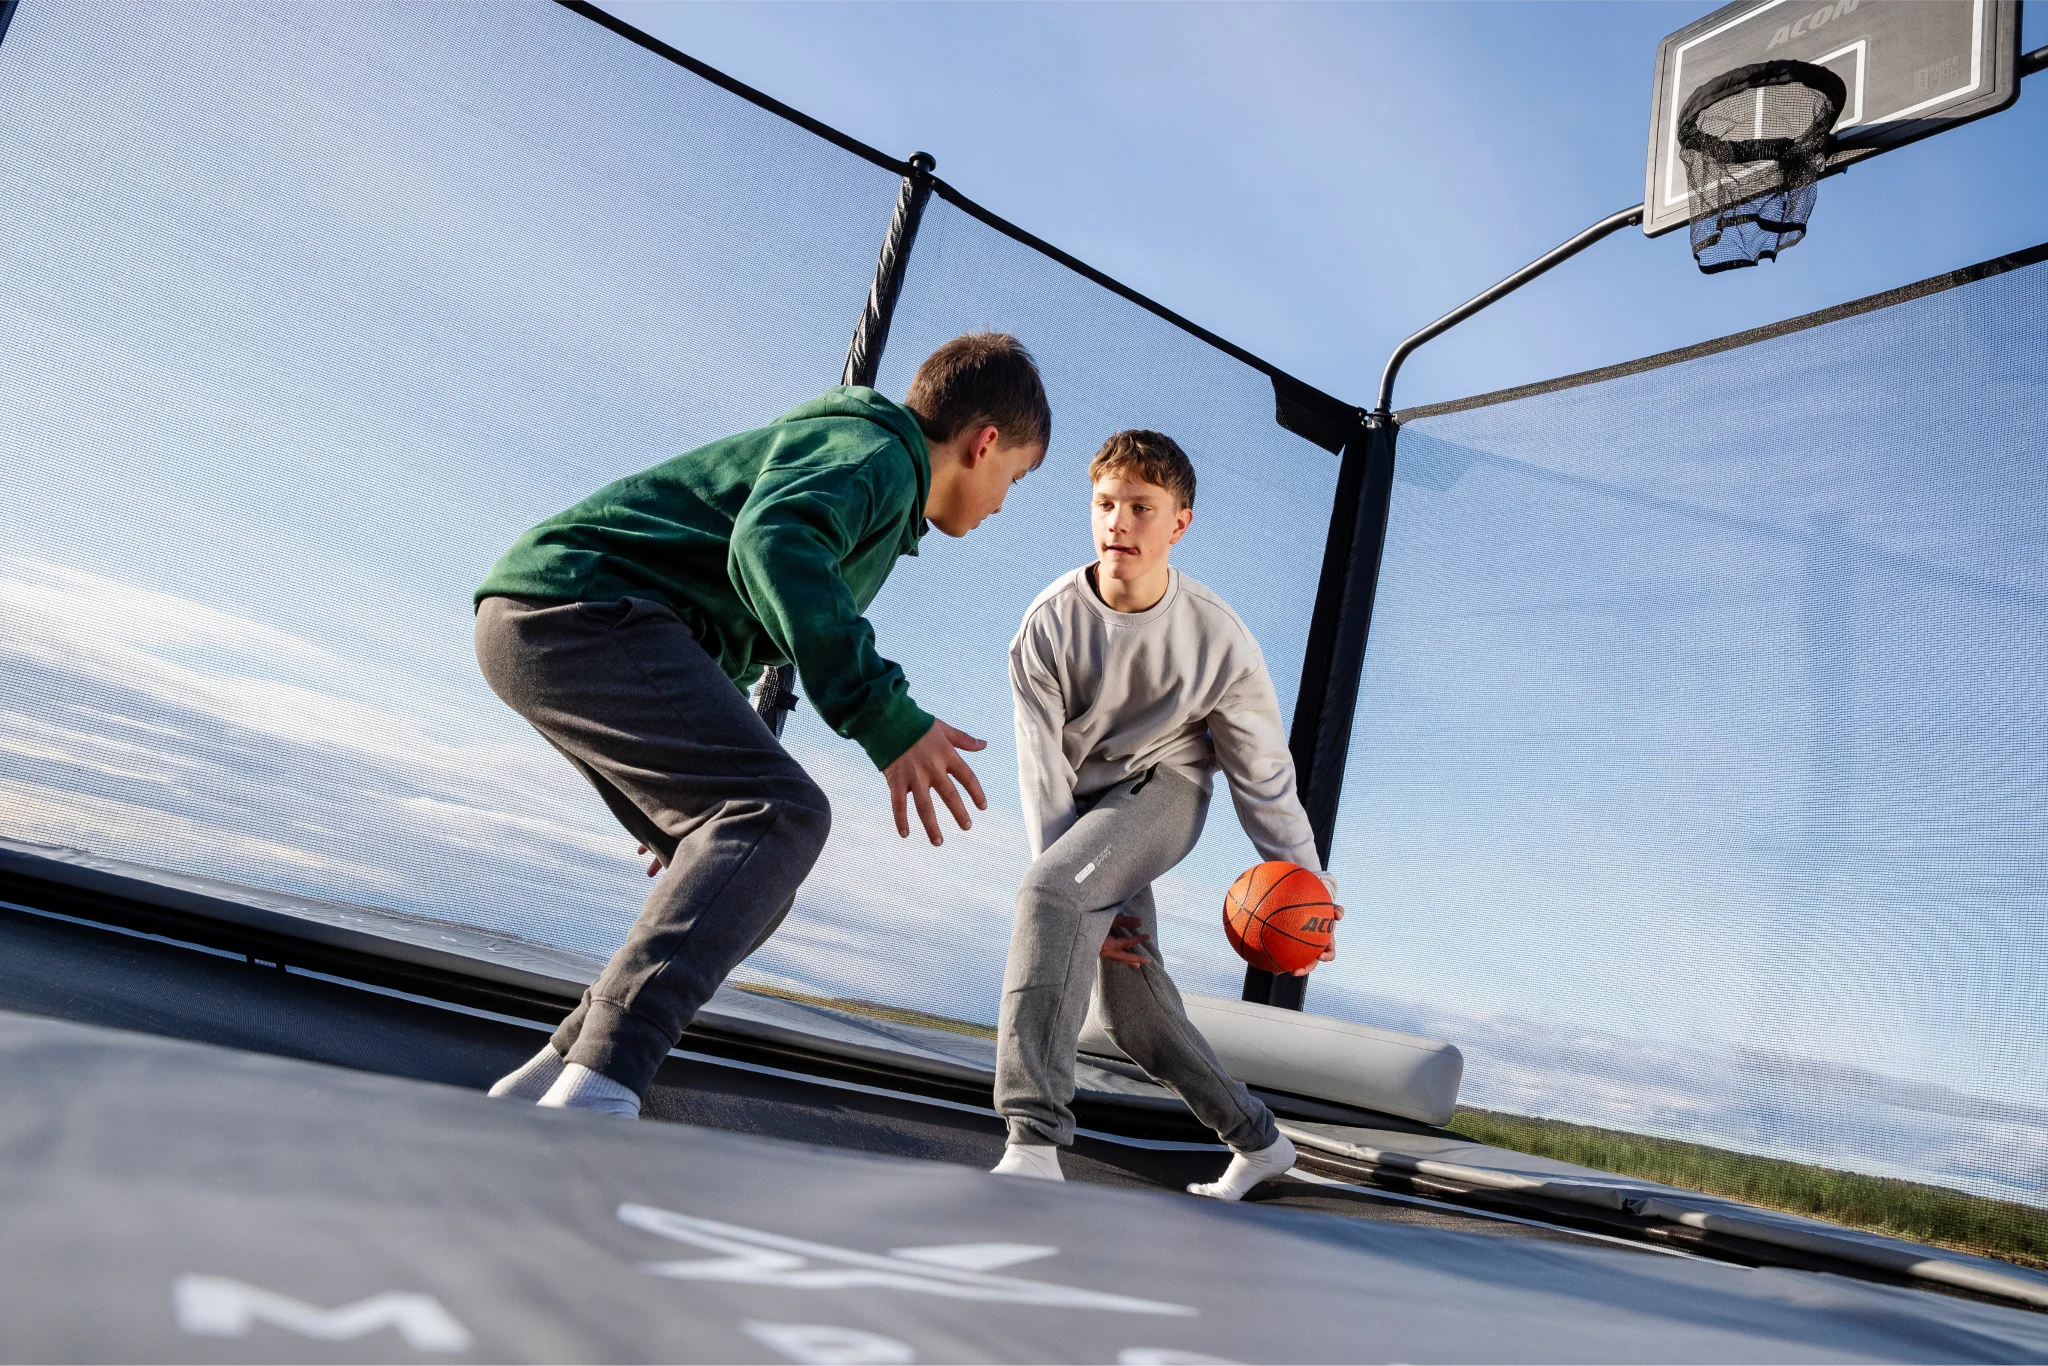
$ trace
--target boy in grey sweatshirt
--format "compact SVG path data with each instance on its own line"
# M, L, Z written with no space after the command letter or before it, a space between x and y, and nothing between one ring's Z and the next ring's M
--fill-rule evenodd
M1311 829L1300 803L1275 692L1256 641L1226 602L1167 562L1192 520L1196 473L1182 448L1159 432L1136 430L1113 435L1090 464L1097 562L1055 580L1031 605L1010 648L1020 786L1034 861L1019 892L999 1019L995 1104L1008 1123L1008 1147L996 1173L1062 1179L1057 1152L1072 1143L1076 1048L1093 990L1103 1026L1124 1053L1177 1095L1235 1151L1221 1180L1189 1186L1192 1193L1233 1201L1292 1166L1295 1151L1264 1104L1228 1075L1186 1014L1156 946L1156 911L1149 885L1185 858L1201 834L1216 770L1224 771L1240 822L1262 857L1322 871Z

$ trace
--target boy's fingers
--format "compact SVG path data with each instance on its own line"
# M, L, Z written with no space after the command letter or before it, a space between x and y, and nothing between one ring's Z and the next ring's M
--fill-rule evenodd
M921 785L912 791L918 815L932 845L937 846L943 844L943 835L930 799L930 791Z
M971 820L959 791L951 780L943 774L933 783L935 788L952 814L959 828L964 830L971 829Z
M949 725L945 726L947 737L956 748L971 751L979 751L986 748L987 742Z
M953 763L949 764L948 771L963 783L978 809L987 810L987 802L978 778L964 760L955 756Z
M901 838L908 838L910 830L907 814L906 803L907 792L893 781L890 784L890 794L896 828Z

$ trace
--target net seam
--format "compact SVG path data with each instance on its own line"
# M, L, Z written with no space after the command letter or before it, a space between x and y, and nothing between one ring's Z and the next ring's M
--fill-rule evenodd
M1464 398L1402 410L1394 414L1397 423L1467 411L1664 368L1894 306L2048 261L2048 241L2011 253L1797 317L1626 362Z

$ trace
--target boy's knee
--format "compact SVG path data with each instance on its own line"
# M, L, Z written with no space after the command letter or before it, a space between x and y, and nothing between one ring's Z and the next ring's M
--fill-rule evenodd
M1017 898L1017 908L1020 914L1069 909L1072 901L1072 874L1055 861L1041 857L1031 864L1021 882Z
M830 802L825 792L807 775L790 783L774 800L781 820L801 839L821 850L829 835L832 819Z

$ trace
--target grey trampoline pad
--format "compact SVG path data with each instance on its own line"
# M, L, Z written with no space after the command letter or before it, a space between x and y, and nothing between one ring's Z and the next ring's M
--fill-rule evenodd
M0 1015L0 1201L7 1227L0 1352L12 1360L541 1360L1194 1361L1554 1361L2035 1360L2048 1354L2048 1317L1810 1274L1464 1234L1103 1187L1042 1185L929 1162L880 1158L673 1125L637 1124L491 1101L454 1089L52 1021Z

